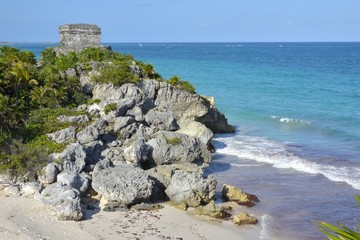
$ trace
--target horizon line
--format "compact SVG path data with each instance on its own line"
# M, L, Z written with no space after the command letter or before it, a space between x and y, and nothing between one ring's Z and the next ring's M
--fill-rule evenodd
M115 42L113 41L109 42L102 42L102 44L120 43L125 44L143 44L174 43L176 44L181 43L360 43L360 39L359 41L207 41L209 42L203 41L182 41L184 42L178 41L137 41ZM0 44L53 44L58 44L61 42L57 41L0 41Z

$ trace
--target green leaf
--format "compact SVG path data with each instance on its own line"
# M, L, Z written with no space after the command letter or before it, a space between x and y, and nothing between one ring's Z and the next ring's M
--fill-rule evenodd
M360 207L360 195L355 195L354 197L357 202L359 205Z

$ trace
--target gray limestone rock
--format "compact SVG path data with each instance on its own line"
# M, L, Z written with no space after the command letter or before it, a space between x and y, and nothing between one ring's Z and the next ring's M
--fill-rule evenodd
M39 176L39 181L43 184L50 184L56 182L57 175L58 173L58 168L52 163L50 163L46 165L40 173Z
M92 174L92 178L94 178L98 173L104 169L109 168L115 167L114 166L114 165L112 161L110 159L106 158L98 162L95 166Z
M122 204L130 205L142 202L147 200L151 197L152 190L154 183L144 171L131 165L123 164L110 168L106 168L100 171L94 175L92 185L95 191L100 194L108 200L112 201L116 201Z
M135 121L140 122L144 121L144 117L143 112L141 108L137 106L135 106L135 107L129 110L128 109L127 116L128 116L132 117Z
M70 116L66 116L62 115L57 118L58 120L63 122L78 123L84 123L89 121L89 117L88 119L87 115Z
M212 139L214 135L213 132L204 125L198 122L190 120L184 120L180 122L180 128L177 132L189 135L190 136L197 137L203 144L208 145L210 144Z
M47 135L49 139L54 141L58 143L62 143L71 142L75 140L76 136L76 131L75 127L71 126L71 127L60 130L56 132L47 134Z
M208 203L214 198L215 192L217 182L213 176L209 176L207 179L203 178L200 174L190 173L185 172L177 169L172 177L169 185L165 192L170 199L173 203L178 204L185 203L187 206L194 207Z
M175 114L177 119L186 118L193 119L204 116L208 112L208 108L204 105L200 96L174 87L165 83L160 83L160 88L157 93L158 93L155 102L155 106L159 107L163 107L167 109Z
M67 77L75 77L77 74L76 69L72 68L67 68L69 69L65 70L65 73Z
M114 131L116 132L120 130L125 127L134 122L134 119L131 117L127 116L125 117L119 117L115 118L114 125Z
M147 141L151 139L151 137L154 133L154 131L149 127L145 126L142 124L140 124L138 128L136 133L136 137L141 138L143 138L147 140Z
M101 158L102 160L101 152L104 151L107 146L101 141L99 140L97 141L95 141L84 144L83 146L86 153L86 158L85 160L87 165L95 165Z
M107 121L106 121L102 119L98 119L93 123L86 127L76 135L76 136L80 143L84 144L87 143L98 140L105 132L105 128L107 125Z
M169 164L185 162L194 162L198 163L209 162L211 161L211 154L206 145L201 142L198 138L191 137L187 135L181 133L171 132L162 131L155 134L155 138L148 141L147 144L152 147L151 155L151 159L154 165L165 164Z
M154 108L149 111L145 116L145 120L155 132L158 131L174 131L179 129L179 125L177 123L175 116L172 112L168 111L164 108Z
M53 162L59 169L61 171L65 171L75 173L79 173L85 167L86 163L85 161L86 155L82 145L78 143L74 143L67 146L62 153L54 154L50 154L50 158Z
M146 140L143 138L139 138L130 146L124 149L123 153L124 159L125 159L127 163L138 165L146 162L149 158L150 147L146 144Z
M34 198L50 206L55 207L57 216L59 220L70 220L77 221L81 219L83 215L80 204L80 195L79 191L67 185L63 185L62 183L58 182L48 186L44 189L43 189L41 193L35 194Z
M38 182L33 181L31 182L26 182L22 184L21 185L20 190L21 188L20 192L23 197L27 197L32 196L35 194L40 192L42 188L41 184Z
M82 193L86 192L89 189L90 185L90 176L87 176L84 172L79 174L80 173L70 173L65 171L58 174L57 178L57 182L59 182L65 185L69 186L75 189L76 189Z

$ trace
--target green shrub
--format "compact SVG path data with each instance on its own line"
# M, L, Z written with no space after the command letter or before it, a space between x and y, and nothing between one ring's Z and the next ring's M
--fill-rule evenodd
M12 176L25 180L35 180L37 177L37 173L46 165L47 161L48 152L41 148L35 146L31 144L24 144L18 141L13 141L8 147L5 151L1 151L0 156L0 172L9 174Z
M47 133L51 133L68 127L73 124L66 122L62 122L57 119L60 115L73 116L84 114L84 112L80 111L76 111L63 108L56 108L52 109L48 108L45 108L36 110L30 112L29 117L25 123L25 127L22 133L22 135L25 141L29 141L34 139L39 136L43 135Z
M179 80L181 79L177 76L173 76L167 81L166 82L171 85L178 88L183 89L191 93L195 93L195 87L189 82L185 80Z
M87 101L87 105L91 105L95 103L98 104L100 104L101 100L99 99L90 99Z
M77 54L74 52L69 52L68 54L64 55L60 55L60 56L56 58L55 65L58 70L63 71L67 70L69 68L75 68L78 61Z
M167 144L169 144L175 146L180 144L181 143L181 139L177 137L171 138L167 138L165 135L164 138Z
M115 103L109 103L111 104L107 104L104 108L105 115L106 114L108 114L110 112L118 109L118 105Z
M111 62L112 63L106 63L100 70L100 75L93 75L92 80L96 82L103 83L112 83L117 86L120 86L126 83L135 83L139 82L140 79L135 75L130 67L128 62L119 62L115 63Z

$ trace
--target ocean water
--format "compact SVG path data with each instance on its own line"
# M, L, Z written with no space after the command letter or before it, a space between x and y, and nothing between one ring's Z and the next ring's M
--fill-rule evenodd
M360 209L353 198L353 194L360 194L360 43L110 43L114 51L131 54L136 58L153 64L158 72L166 78L176 75L193 83L198 93L215 96L217 106L237 129L236 134L219 134L212 140L217 150L212 163L207 172L216 175L219 182L219 192L223 183L230 183L258 196L262 202L248 210L260 220L261 239L325 239L316 226L316 221L323 220L333 223L341 222L353 227L360 222ZM43 48L52 44L22 44L15 47L32 50L38 55Z

